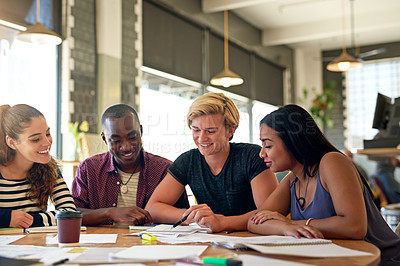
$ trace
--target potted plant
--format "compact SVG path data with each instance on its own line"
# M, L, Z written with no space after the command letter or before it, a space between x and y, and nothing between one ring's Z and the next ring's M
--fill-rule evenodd
M74 122L76 123L69 122L68 125L69 131L72 135L74 140L74 147L73 152L74 158L72 158L76 161L82 161L83 159L82 149L81 144L81 140L84 135L89 129L89 125L87 121L83 121L79 126L79 122Z
M332 80L326 83L324 88L320 94L317 94L315 88L312 88L311 91L314 95L311 106L309 109L309 111L318 124L331 129L334 125L334 121L333 121L331 112L333 108L335 95L336 82ZM310 91L306 88L303 88L303 99L299 99L302 104L309 96Z

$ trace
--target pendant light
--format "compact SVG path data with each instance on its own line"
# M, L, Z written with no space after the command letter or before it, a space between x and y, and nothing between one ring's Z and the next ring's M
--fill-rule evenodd
M37 5L36 16L36 22L35 24L28 27L26 31L21 32L16 35L16 39L20 41L38 44L44 44L57 45L61 43L62 41L61 37L58 34L44 26L44 25L40 23L40 0L36 0Z
M345 43L345 28L344 1L342 1L343 15L343 46L341 55L335 59L327 65L327 70L335 72L343 72L352 69L358 68L362 66L362 64L361 60L359 60L353 57L347 53ZM352 17L353 15L353 9L352 11Z
M229 69L228 46L228 12L227 8L225 8L224 13L224 69L223 71L219 73L210 80L210 83L215 86L222 86L226 88L233 86L242 84L244 82L242 78L240 76L233 72ZM226 5L226 0L225 2L225 7Z

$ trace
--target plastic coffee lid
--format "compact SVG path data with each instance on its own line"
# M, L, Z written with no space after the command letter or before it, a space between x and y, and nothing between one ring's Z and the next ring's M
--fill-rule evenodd
M81 212L79 211L70 211L60 210L55 216L56 219L67 219L82 218L83 216Z

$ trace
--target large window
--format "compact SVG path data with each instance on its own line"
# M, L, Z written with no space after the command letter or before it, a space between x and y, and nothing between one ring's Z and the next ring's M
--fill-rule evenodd
M347 132L345 132L347 141L346 146L351 149L359 149L363 148L363 139L373 139L378 130L372 128L372 125L376 101L378 92L392 98L400 97L400 57L388 60L382 60L365 63L362 68L350 70L346 73L347 119Z
M56 47L54 46L32 44L16 41L15 40L12 44L7 40L0 37L0 105L6 104L13 105L22 103L31 105L43 113L50 127L53 138L53 146L51 153L56 156L57 139L56 128L56 103L57 85L56 81L57 73L57 69L56 65L57 59Z
M260 136L260 122L265 116L278 108L278 107L268 104L255 101L253 104L252 109L252 114L253 118L252 121L252 126L253 136L252 143L256 144L261 145Z
M222 93L226 96L232 99L238 109L240 117L239 125L235 132L231 142L242 142L247 143L251 142L250 125L251 125L250 121L251 115L248 110L250 102L248 98L222 90L211 87L207 87L207 91Z
M254 143L260 145L259 136L259 121L267 114L278 107L250 100L248 98L211 87L204 88L198 83L167 74L162 72L145 67L143 67L143 82L140 91L140 115L144 133L143 136L143 144L146 151L165 157L173 161L182 153L190 149L195 148L192 138L191 132L187 125L186 120L187 112L194 99L208 91L221 92L232 99L239 110L240 116L240 121L239 126L231 142L239 142Z
M195 147L191 136L191 132L186 124L186 115L190 105L195 98L202 94L201 86L197 83L183 79L161 72L146 68L143 74L143 82L140 91L140 117L143 128L143 144L146 151L165 157L173 161L182 153L190 149Z

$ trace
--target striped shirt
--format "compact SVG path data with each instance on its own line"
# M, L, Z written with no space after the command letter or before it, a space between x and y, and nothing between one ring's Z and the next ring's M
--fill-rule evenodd
M139 172L136 173L132 175L131 173L126 173L117 168L117 170L121 177L121 187L124 183L125 184L127 188L127 192L125 193L124 194L120 188L120 193L119 191L117 206L119 207L123 207L136 206L136 201L137 189L139 178Z
M33 222L32 227L39 226L49 226L56 225L55 215L56 211L44 211L40 209L36 202L32 201L27 197L27 193L30 189L30 185L26 179L16 180L6 180L0 175L0 227L9 227L10 223L12 210L20 210L28 213L33 216ZM57 210L76 210L74 203L67 186L60 173L57 179L57 183L54 188L53 193L53 197L55 208Z

